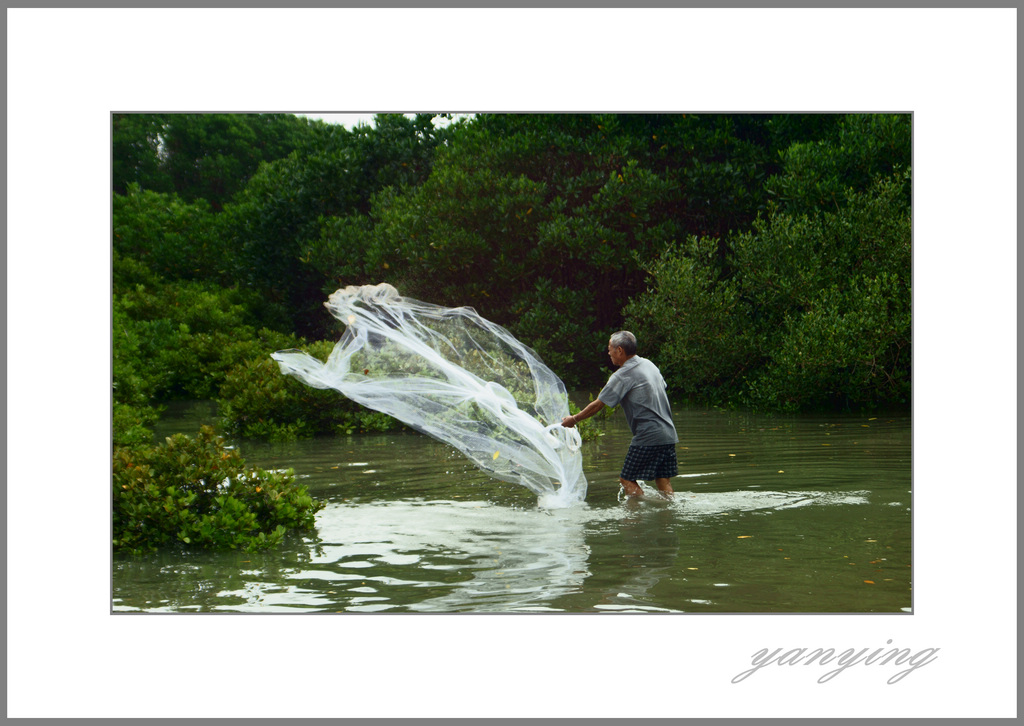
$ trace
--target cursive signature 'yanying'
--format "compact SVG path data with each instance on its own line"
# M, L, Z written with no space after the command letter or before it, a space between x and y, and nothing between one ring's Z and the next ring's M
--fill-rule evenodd
M886 653L884 647L877 649L869 655L866 648L859 651L850 648L837 655L835 649L818 649L796 648L783 652L780 647L771 652L767 647L757 651L751 658L752 667L741 672L732 678L732 683L742 682L762 668L774 664L780 666L812 665L825 666L833 665L837 666L817 679L817 683L826 683L850 667L861 664L868 666L874 665L883 666L890 665L907 667L894 674L887 680L887 684L896 684L912 672L936 660L939 648L926 648L914 653L908 648L893 648ZM892 645L892 639L888 639L887 645Z

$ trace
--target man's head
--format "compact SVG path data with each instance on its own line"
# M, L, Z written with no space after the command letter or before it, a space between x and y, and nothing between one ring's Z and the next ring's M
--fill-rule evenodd
M636 354L637 347L635 335L627 331L620 331L613 334L609 340L608 349L609 356L613 364L618 367L631 357Z

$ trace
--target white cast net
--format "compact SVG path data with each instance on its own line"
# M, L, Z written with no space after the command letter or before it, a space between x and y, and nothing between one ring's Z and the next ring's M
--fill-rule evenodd
M471 307L447 308L403 297L389 284L346 287L332 294L325 306L348 327L325 363L296 349L272 353L284 373L293 375L313 387L334 389L363 406L386 413L417 430L453 446L493 478L525 486L538 495L538 505L549 508L567 507L584 499L586 491L578 431L559 425L569 413L565 385L534 353L503 328L479 316Z

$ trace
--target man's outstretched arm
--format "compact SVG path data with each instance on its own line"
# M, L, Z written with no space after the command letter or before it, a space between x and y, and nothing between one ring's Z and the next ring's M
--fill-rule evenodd
M606 406L600 399L596 399L588 404L582 411L572 416L565 417L562 422L562 427L572 428L579 422L596 414Z

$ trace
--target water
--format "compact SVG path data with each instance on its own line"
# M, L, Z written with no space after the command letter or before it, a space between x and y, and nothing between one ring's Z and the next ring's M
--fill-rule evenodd
M240 443L246 462L266 468L292 468L327 506L318 514L316 535L291 537L281 548L261 553L171 553L113 558L113 611L294 613L299 612L911 612L911 426L907 415L767 417L716 411L678 410L680 476L674 480L675 501L665 502L654 493L642 500L621 500L617 476L630 436L620 411L600 423L605 436L583 446L584 472L590 486L585 504L567 509L541 510L528 489L488 478L448 446L410 432L329 438L284 445ZM158 434L194 433L202 422L214 420L208 403L172 409Z

